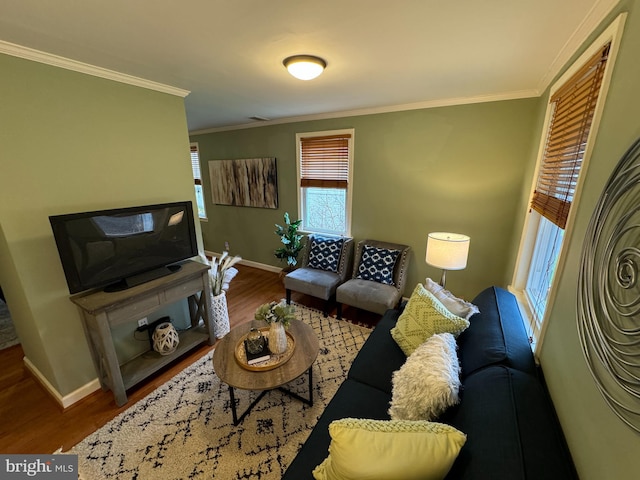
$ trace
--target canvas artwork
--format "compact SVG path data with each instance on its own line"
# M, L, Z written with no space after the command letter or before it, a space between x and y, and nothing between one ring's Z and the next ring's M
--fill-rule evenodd
M276 157L260 158L225 160L217 160L209 161L209 167L213 204L278 209Z

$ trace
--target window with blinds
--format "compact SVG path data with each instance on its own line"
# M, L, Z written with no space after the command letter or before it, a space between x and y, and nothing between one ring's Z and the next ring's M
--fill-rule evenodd
M351 191L349 187L352 173L353 130L340 130L342 131L318 132L297 135L299 192L299 217L302 221L302 230L309 232L348 236L350 232L350 217Z
M541 167L530 207L561 228L565 228L585 152L608 57L610 44L608 44L599 51L579 70L551 97L550 102L553 106L553 112Z
M205 206L200 163L198 143L190 143L190 156L192 169L194 180L194 184L197 207L198 207L198 214L200 219L207 219Z
M349 146L350 134L316 137L307 137L301 138L300 174L302 187L314 187L347 189L349 177Z
M583 173L587 165L591 148L606 96L606 86L609 82L616 49L621 33L621 23L618 19L589 47L552 88L547 109L546 127L541 137L539 165L529 206L530 212L525 224L512 285L513 290L519 298L526 319L525 326L537 352L544 335L544 321L556 291L555 284L558 273L563 267L569 224Z

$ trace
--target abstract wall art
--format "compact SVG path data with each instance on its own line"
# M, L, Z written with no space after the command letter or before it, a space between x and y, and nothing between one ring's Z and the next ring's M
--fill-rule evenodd
M251 207L277 209L278 205L277 178L276 157L271 157L260 158L223 160L213 160L208 162L211 185L212 200L214 204L223 205Z

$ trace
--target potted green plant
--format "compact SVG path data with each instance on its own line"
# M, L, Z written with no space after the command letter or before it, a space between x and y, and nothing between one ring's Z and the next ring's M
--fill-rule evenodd
M288 327L291 321L296 318L294 305L288 305L283 299L280 303L274 302L261 305L256 311L254 316L255 320L265 321L269 326L268 339L268 343L270 351L275 354L281 354L285 352L288 347L288 342L285 328Z
M284 215L285 225L283 226L276 224L276 235L278 235L283 246L274 251L276 258L287 262L286 270L290 271L296 266L299 253L302 249L303 245L301 241L303 236L297 232L302 221L303 220L290 221L289 215L286 211Z

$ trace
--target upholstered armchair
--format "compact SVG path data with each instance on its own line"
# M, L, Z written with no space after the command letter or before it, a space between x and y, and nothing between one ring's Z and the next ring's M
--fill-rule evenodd
M325 300L324 317L328 316L330 303L335 296L336 288L350 277L351 273L353 253L353 239L344 237L332 237L313 234L309 234L302 255L301 266L285 276L284 281L286 292L286 301L290 304L291 290Z
M380 314L385 314L386 310L398 306L404 293L408 263L408 258L411 248L405 245L373 240L362 240L357 245L354 260L352 278L336 288L336 300L338 304L338 319L342 314L342 304L348 305L368 311Z

